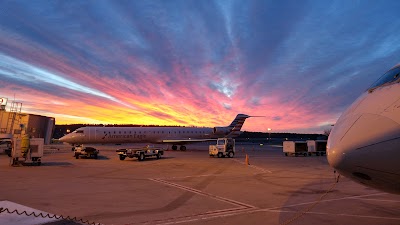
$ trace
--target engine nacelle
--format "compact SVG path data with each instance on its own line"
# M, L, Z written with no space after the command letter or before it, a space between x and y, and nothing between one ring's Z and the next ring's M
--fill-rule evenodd
M227 127L214 127L213 130L213 134L222 134L226 135L230 133L231 132L231 128Z

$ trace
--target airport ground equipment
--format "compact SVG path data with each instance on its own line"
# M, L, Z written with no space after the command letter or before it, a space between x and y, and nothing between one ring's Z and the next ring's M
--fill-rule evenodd
M156 157L156 159L160 159L164 152L161 148L155 147L150 147L148 144L147 146L140 148L134 148L120 149L116 150L117 154L119 155L119 159L122 160L123 160L127 157L132 158L136 157L139 161L143 161L146 158L152 157Z
M99 150L96 149L92 147L84 147L83 145L79 145L79 146L74 147L74 157L77 159L81 158L79 157L92 158L96 159L98 158Z
M218 138L217 141L216 145L210 145L209 148L209 155L213 157L216 156L219 158L227 156L228 157L233 158L235 153L235 140L231 138Z
M12 146L12 142L11 139L7 138L5 139L0 139L0 152L4 152L6 154L10 157L11 157Z
M306 156L308 155L308 151L307 142L305 141L284 141L283 144L283 152L285 155L286 156L293 155L297 157L298 155Z
M41 164L41 158L43 157L44 147L44 139L42 138L28 138L25 137L21 138L14 138L13 140L13 144L11 154L11 160L10 164L13 166L22 165L36 165L40 166Z
M325 140L307 140L308 154L310 157L313 153L314 154L317 156L321 156L326 155L326 151L327 141Z

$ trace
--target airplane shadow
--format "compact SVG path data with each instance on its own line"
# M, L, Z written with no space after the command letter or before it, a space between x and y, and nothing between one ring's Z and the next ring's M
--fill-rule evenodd
M98 159L95 159L91 157L79 157L79 159L86 160L86 159L91 160L110 160L110 158L106 156L102 155L98 155L97 158ZM75 156L71 156L74 157L75 159Z
M65 162L42 162L40 166L42 167L59 166L71 166L72 164L73 163Z
M97 161L98 160L110 160L110 158L106 156L102 155L98 155Z
M175 158L176 157L172 157L168 156L169 157L162 157L159 159L155 158L157 157L152 157L146 158L142 161L140 162L143 163L147 161L161 161ZM138 161L138 159L136 158L128 158L130 157L126 158L125 160L122 161Z

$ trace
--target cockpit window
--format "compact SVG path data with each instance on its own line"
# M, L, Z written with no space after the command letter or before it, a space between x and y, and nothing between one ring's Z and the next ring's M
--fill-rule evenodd
M392 69L387 72L376 81L369 89L370 90L388 83L391 83L395 81L400 79L400 66L397 67Z
M84 131L82 130L77 130L72 133L82 133L83 135Z

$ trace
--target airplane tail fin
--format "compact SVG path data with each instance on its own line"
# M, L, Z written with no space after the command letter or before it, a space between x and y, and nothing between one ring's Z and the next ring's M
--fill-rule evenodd
M228 137L235 137L240 135L240 131L244 123L247 118L252 117L244 114L238 114L236 117L229 126L230 132L227 136Z

